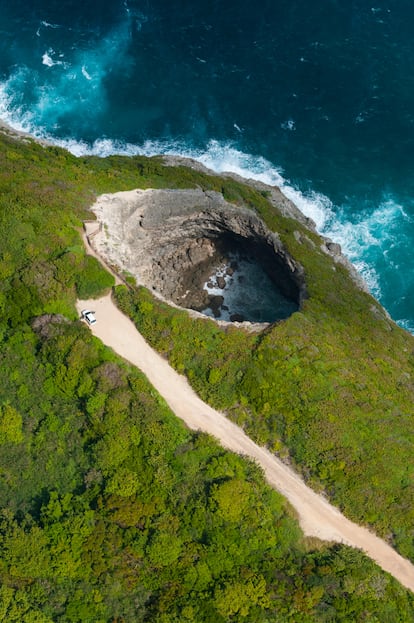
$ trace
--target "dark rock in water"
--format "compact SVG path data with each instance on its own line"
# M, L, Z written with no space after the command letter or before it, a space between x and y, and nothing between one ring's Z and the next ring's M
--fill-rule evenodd
M245 317L244 319L243 315L235 313L230 316L230 321L233 322L243 322L245 321Z
M210 306L210 296L207 291L199 288L197 288L193 291L189 292L187 296L183 297L180 302L181 306L187 307L193 309L197 311L202 311Z
M217 284L218 288L223 289L225 288L226 284L225 278L222 276L218 276L217 279Z
M226 275L231 276L234 274L235 268L231 267L233 266L228 266L226 270Z
M219 318L221 315L221 307L224 301L224 297L223 297L219 295L215 295L210 297L209 303L208 307L211 309L215 318Z
M221 307L222 311L229 311L229 307L228 306L223 304Z

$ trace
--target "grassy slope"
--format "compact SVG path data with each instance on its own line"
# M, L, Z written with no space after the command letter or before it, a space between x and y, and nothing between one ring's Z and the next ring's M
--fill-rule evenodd
M367 294L355 287L347 271L321 251L318 237L305 231L297 222L284 218L269 206L261 194L228 181L233 198L241 204L253 205L271 228L278 232L290 252L305 268L309 297L301 311L258 336L246 336L237 329L224 330L207 321L189 319L187 315L158 303L142 290L138 295L127 295L121 290L118 298L136 319L140 328L157 348L166 354L177 368L187 374L201 395L217 407L224 409L256 439L283 454L288 450L292 459L316 488L322 488L350 517L373 526L405 555L414 559L413 531L414 521L414 467L411 460L414 429L413 406L414 338L388 320L380 306ZM301 242L292 234L295 230L301 232Z
M75 295L96 295L113 283L96 263L85 258L77 228L95 194L139 186L186 186L197 183L220 189L224 182L183 169L162 171L157 161L142 159L76 159L64 151L0 137L0 305L1 309L0 398L0 620L8 623L180 621L310 621L414 621L414 598L360 553L340 546L330 547L304 542L281 497L269 489L255 466L220 449L210 438L191 433L176 420L138 372L126 367L75 321ZM231 405L233 414L251 428L256 411L266 415L257 422L257 434L267 441L283 435L283 441L311 455L311 443L295 440L294 417L289 427L263 402L270 383L263 375L279 361L288 361L294 379L303 382L292 359L304 356L297 337L308 341L307 358L318 374L307 400L326 400L325 381L335 357L327 357L333 336L324 343L311 298L305 311L258 339L234 330L222 333L211 322L193 323L185 315L156 305L144 291L139 295L140 323L169 353L176 366L187 369L195 385L215 403ZM268 209L264 198L229 181L225 193L234 200L240 194ZM63 313L67 321L49 323L34 332L31 319L46 312ZM222 380L209 373L212 365L219 362ZM181 355L177 348L177 335L185 336ZM394 329L388 335L404 336Z

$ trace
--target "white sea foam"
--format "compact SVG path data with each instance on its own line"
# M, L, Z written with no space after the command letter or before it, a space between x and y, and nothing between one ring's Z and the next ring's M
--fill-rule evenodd
M204 285L204 289L211 295L221 297L222 302L215 311L220 319L228 321L232 319L233 314L239 315L252 322L271 322L277 319L285 318L297 310L297 306L286 298L276 289L263 269L250 258L237 254L229 254L227 263L217 268ZM213 309L209 308L202 312L209 316L215 316ZM220 278L224 281L220 285Z
M42 26L54 29L60 28L60 25L56 24L53 24L48 22L44 20L42 20L41 23Z
M45 52L42 57L42 63L47 66L50 67L51 67L55 64L49 53L50 51L49 49L49 52Z
M403 232L412 230L412 219L406 212L401 204L391 197L386 197L375 207L370 206L369 209L361 210L352 222L345 219L343 213L330 223L330 233L331 237L339 240L345 253L363 276L374 296L381 300L382 294L380 276L373 267L381 264L385 270L398 271L399 265L395 263L401 249L405 244L403 240Z
M43 64L49 67L58 66L62 66L67 69L68 65L68 64L61 60L57 60L53 58L56 54L54 50L50 48L43 54L42 59L42 64ZM58 58L63 58L64 54L60 53Z
M347 223L342 237L339 223L333 228L336 221L334 206L327 196L311 190L304 192L295 187L285 179L281 168L276 167L263 157L244 153L229 143L223 143L214 140L210 141L205 149L197 149L177 141L147 141L140 145L108 139L98 139L91 145L85 142L72 139L58 139L48 136L49 140L67 149L76 156L93 155L104 157L115 154L122 155L141 155L152 156L160 154L175 155L192 158L200 162L217 173L229 172L234 173L244 178L257 180L270 185L278 186L287 197L292 200L301 211L315 222L318 231L332 237L335 232L336 241L340 237L339 243L343 243L342 238L348 236Z
M52 134L59 131L62 123L66 123L69 118L79 118L84 125L91 119L97 120L99 114L106 110L108 102L104 81L109 71L115 71L120 67L126 75L128 68L128 59L127 52L130 39L130 22L127 20L120 24L106 37L87 48L71 49L66 60L62 51L57 52L50 46L42 55L42 63L48 73L21 65L4 81L0 83L0 116L14 128L54 142L53 136L45 135L45 127ZM40 27L59 28L57 24L42 22Z
M287 130L292 131L296 130L295 122L293 119L289 119L286 121L281 123L281 128Z
M92 77L88 72L84 64L81 69L81 71L84 77L88 80L92 80Z
M400 326L407 331L413 334L414 334L414 323L412 320L404 319L400 319L402 320L398 320L398 325Z
M12 104L8 89L3 82L0 86L0 117L16 129L26 131L46 139L67 149L76 156L89 155L97 155L103 157L114 154L129 155L146 155L169 154L194 158L218 173L227 172L235 173L245 178L258 180L271 185L279 186L286 196L293 201L302 212L314 221L319 232L340 243L344 252L362 275L375 296L381 299L381 289L380 278L375 269L378 258L386 257L387 251L400 230L401 218L408 218L401 206L390 199L386 199L374 209L370 208L359 213L355 206L335 207L326 195L311 190L303 191L292 185L283 175L283 171L261 156L248 154L239 150L231 143L223 143L213 140L209 142L205 149L198 149L177 141L147 141L140 145L108 139L98 139L92 145L73 139L57 139L44 131L38 124L36 114L24 113L21 108ZM55 105L53 94L46 91L39 98L38 107L47 111ZM90 75L82 63L81 68Z
M231 172L248 179L258 180L270 185L278 186L282 191L303 213L314 221L319 232L331 238L340 244L344 252L362 275L374 295L380 297L381 293L379 278L373 266L367 258L367 250L379 245L381 241L380 228L375 232L375 223L383 223L398 216L388 204L383 205L371 215L367 214L357 222L350 222L344 213L339 214L328 197L314 191L303 192L289 183L283 176L281 169L276 167L264 158L244 153L229 144L224 144L217 141L210 141L205 150L196 149L177 142L168 142L148 141L141 145L119 142L108 139L100 139L89 145L83 142L68 140L56 141L77 156L88 155L96 155L103 157L113 154L128 155L144 155L151 156L159 154L178 155L193 158L218 173Z
M0 119L1 119L10 126L18 131L27 132L33 134L34 136L41 137L44 128L35 128L33 122L33 118L31 114L23 110L22 106L15 102L10 91L10 79L4 82L0 82ZM26 72L24 68L20 68L13 76L13 81L18 83L25 80L25 74Z
M56 29L61 28L61 26L57 24L53 24L48 22L44 20L43 19L40 23L39 27L38 27L36 32L36 36L39 37L41 36L41 30L43 26L43 28L47 28Z

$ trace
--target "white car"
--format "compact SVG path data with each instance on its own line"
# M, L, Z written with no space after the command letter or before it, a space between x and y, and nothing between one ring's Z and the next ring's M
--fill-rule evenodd
M96 319L94 315L95 312L88 310L82 310L81 313L81 319L84 319L90 325L94 324L96 321Z

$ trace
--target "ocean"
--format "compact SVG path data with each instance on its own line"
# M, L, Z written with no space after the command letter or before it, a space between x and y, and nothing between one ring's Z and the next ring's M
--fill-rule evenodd
M216 171L230 171L279 185L304 213L313 218L320 232L340 243L344 252L361 272L373 294L401 326L414 333L414 178L412 174L414 153L414 4L406 0L378 0L368 3L361 0L321 0L313 4L302 0L230 0L167 1L163 0L113 0L109 3L73 0L0 1L0 118L15 127L49 139L78 155L94 153L102 156L113 153L138 154L172 153L195 157Z

